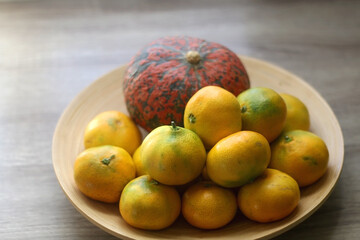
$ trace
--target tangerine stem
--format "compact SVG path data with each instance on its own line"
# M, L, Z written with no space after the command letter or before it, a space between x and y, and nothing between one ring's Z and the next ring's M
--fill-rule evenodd
M286 143L287 143L293 140L292 139L292 138L287 135L286 134L284 138Z
M174 131L178 130L177 125L176 127L175 121L171 121L172 130L174 130Z
M110 161L115 158L115 155L112 155L108 158L104 158L101 162L106 165L109 165Z

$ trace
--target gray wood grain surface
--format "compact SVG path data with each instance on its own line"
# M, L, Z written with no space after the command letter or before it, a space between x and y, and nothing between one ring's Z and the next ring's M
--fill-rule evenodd
M333 109L341 125L345 141L345 160L342 174L331 196L319 210L298 226L276 238L279 239L357 239L360 234L360 129L359 125L360 113L360 1L283 1L277 0L249 1L189 1L170 1L61 0L55 1L0 2L0 239L116 239L86 220L69 202L59 186L52 167L51 150L53 131L63 110L80 91L100 76L125 63L145 44L159 37L170 35L189 35L221 43L237 53L262 59L278 65L300 76L319 91Z

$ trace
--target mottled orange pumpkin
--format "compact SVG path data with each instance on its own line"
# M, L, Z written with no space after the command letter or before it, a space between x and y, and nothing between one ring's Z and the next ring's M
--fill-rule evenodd
M209 42L201 39L190 37L179 36L177 37L165 37L152 42L139 51L132 59L128 66L126 73L123 87L127 108L130 115L138 125L149 131L159 126L168 124L173 120L178 126L183 126L183 115L186 104L192 95L202 87L210 85L217 85L237 95L250 87L250 82L246 71L239 57L233 52L227 48L217 43Z

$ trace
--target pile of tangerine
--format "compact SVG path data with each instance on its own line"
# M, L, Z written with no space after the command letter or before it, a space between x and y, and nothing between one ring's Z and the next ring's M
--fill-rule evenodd
M122 218L131 226L142 229L157 230L169 227L181 214L190 225L203 229L215 229L224 226L234 219L238 209L248 218L254 221L264 223L279 220L289 215L298 205L300 198L300 187L305 187L314 183L322 177L326 171L329 157L327 146L321 138L309 131L310 121L308 110L302 101L290 94L280 94L269 88L253 87L236 96L221 87L207 86L196 92L187 103L184 114L184 127L179 127L173 122L169 125L161 126L151 131L143 141L139 129L129 117L119 111L108 111L99 114L89 123L85 131L84 144L86 149L78 155L74 167L74 177L79 190L88 197L102 202L113 203L119 202L119 208Z

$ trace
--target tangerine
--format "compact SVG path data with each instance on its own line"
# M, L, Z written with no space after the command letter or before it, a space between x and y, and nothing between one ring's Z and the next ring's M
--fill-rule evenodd
M91 198L96 200L108 203L114 203L119 201L121 192L127 183L135 177L135 167L132 159L128 152L121 148L114 146L107 145L105 146L100 146L86 149L77 156L74 166L74 177L76 185L82 193Z
M241 106L243 130L249 130L257 132L261 134L270 142L274 140L279 136L283 129L285 123L286 117L286 105L284 101L280 95L276 92L269 88L259 87L255 87L247 90L239 94L237 98Z
M237 203L235 194L231 190L223 188L210 181L202 181L190 186L182 196L182 213L187 222L196 227L203 229L216 229L226 225L233 219L237 211Z
M206 86L197 91L190 99L186 105L184 115L184 127L193 131L201 138L206 149L210 149L221 139L233 133L240 131L242 126L240 105L235 96L230 92L218 86Z
M86 148L94 147L104 145L112 145L124 148L131 156L136 149L140 146L142 138L141 133L139 129L135 123L129 117L123 113L118 111L107 111L99 114L92 119L88 124L85 130L84 139L84 144Z
M256 132L250 131L241 131L230 135L220 140L209 152L207 156L206 167L207 173L210 179L216 183L224 187L239 187L251 181L261 174L267 167L269 163L271 154L269 144L265 137Z
M119 208L121 215L125 221L130 225L137 228L149 230L159 230L170 226L178 217L181 211L181 200L179 194L174 187L164 185L151 178L149 175L143 175L129 182L125 187L121 196L119 204Z
M295 130L291 131L283 132L279 138L271 144L271 159L269 167L282 171L288 174L296 180L301 188L312 184L322 177L325 173L327 169L329 154L326 144L320 137L310 132L302 130Z
M306 106L301 100L296 97L289 94L282 93L280 95L283 99L285 102L287 110L287 114L285 124L283 131L298 130L303 130L308 131L310 126L310 118L308 110Z
M296 181L289 175L277 170L268 168L253 182L245 185L240 188L238 192L238 202L239 208L244 215L250 219L258 222L265 223L279 220L289 215L296 207L300 199L300 190Z
M176 126L173 121L171 126L167 125L161 126L155 129L148 134L144 140L141 146L140 158L142 159L145 170L150 176L161 183L169 185L183 185L193 180L201 174L206 160L206 151L200 138L192 131L188 129Z
M147 174L145 169L144 164L141 157L140 156L141 148L141 144L135 151L133 155L133 160L135 165L136 171L136 176L138 177Z

